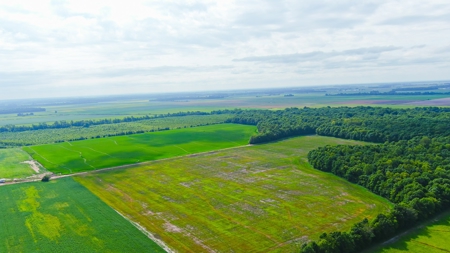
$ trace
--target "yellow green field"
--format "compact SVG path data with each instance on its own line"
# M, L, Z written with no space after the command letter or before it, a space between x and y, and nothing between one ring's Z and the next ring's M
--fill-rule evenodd
M19 252L140 252L165 252L160 247L125 219L82 186L71 178L66 178L46 183L41 182L0 186L0 195L2 199L0 207L0 252L10 253Z
M306 161L306 155L309 150L325 145L348 144L364 144L359 142L316 136L304 136L269 144L238 148L150 163L123 170L95 172L75 177L75 180L84 185L106 203L141 225L173 249L182 252L296 252L307 239L317 239L321 233L348 229L355 223L366 217L370 219L381 213L386 212L393 206L384 199L335 176L312 169Z

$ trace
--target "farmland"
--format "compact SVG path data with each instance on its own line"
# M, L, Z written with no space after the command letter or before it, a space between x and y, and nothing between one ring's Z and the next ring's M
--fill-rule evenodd
M183 252L233 251L238 252L291 252L298 251L301 245L309 239L317 239L322 232L330 232L339 229L348 229L355 223L366 217L370 219L381 213L387 212L393 206L384 199L335 176L312 169L306 161L307 152L322 145L351 144L364 144L359 142L316 136L304 136L268 144L226 150L186 157L148 163L123 170L111 170L80 175L75 178L110 206L137 222L174 249Z
M447 213L435 219L429 224L427 226L416 229L399 238L395 238L394 242L380 246L379 248L369 251L372 253L397 253L404 252L427 253L431 253L450 252L449 233L450 235L450 213Z
M0 207L0 252L164 252L161 248L126 220L96 197L85 188L69 177L48 183L35 183L19 184L0 187L0 193L2 200Z
M51 172L65 174L77 172L117 166L190 154L238 146L247 144L250 136L255 132L256 128L252 126L239 125L235 124L221 124L207 126L141 134L95 139L27 147L22 148Z
M47 129L30 131L16 132L5 132L0 135L0 145L11 146L34 145L38 145L64 141L70 141L84 139L98 138L110 136L130 134L138 132L145 132L158 131L161 129L174 129L213 124L222 123L230 116L222 113L221 115L198 115L178 117L158 118L133 122L111 124L95 125L88 127L76 127L56 129Z
M26 177L31 176L36 173L30 166L29 164L23 163L30 160L30 156L25 152L18 148L12 149L0 149L0 178L6 178L10 179L17 178L22 178Z
M89 101L67 101L63 99L54 101L32 101L37 105L47 110L43 112L37 112L31 115L17 117L17 114L0 114L0 125L29 125L43 122L50 123L57 121L122 118L129 116L137 116L163 114L184 111L200 111L209 112L213 110L241 108L282 109L289 107L316 107L349 105L347 106L368 105L388 107L414 107L418 105L428 105L449 106L449 95L423 95L407 96L403 95L377 96L370 95L354 96L325 96L326 93L338 93L367 92L375 89L362 85L357 87L353 86L322 87L315 90L298 88L284 89L273 89L263 90L222 92L223 98L209 99L199 99L198 97L205 97L212 93L200 93L182 94L186 99L175 99L172 95L168 94L157 96L151 94L136 96L128 96L111 98L103 97L94 98ZM394 87L399 87L394 84L389 88L375 88L382 93L388 91ZM23 102L25 106L29 106L30 102ZM285 98L285 94L293 94Z

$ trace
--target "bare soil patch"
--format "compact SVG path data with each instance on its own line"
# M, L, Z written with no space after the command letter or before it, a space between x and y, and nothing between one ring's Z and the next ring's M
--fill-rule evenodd
M40 173L40 171L39 166L38 166L36 161L32 160L28 161L26 161L22 162L22 163L30 165L31 169L33 169L36 173Z

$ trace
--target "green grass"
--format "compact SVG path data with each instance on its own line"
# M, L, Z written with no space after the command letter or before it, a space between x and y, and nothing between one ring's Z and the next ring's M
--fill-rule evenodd
M405 235L395 240L389 244L381 246L370 251L372 253L399 253L403 252L426 253L433 253L450 252L450 212L449 212L439 217L434 219L431 223L424 227L422 226L417 229L411 231Z
M84 187L70 178L66 178L46 183L35 183L19 184L0 187L0 196L2 196L2 203L0 207L0 252L131 252L164 252L160 247L112 209L91 193Z
M233 124L219 124L215 125L149 133L123 136L62 143L27 147L22 148L26 151L36 160L40 162L46 169L55 173L61 173L65 174L136 163L140 162L190 154L238 146L247 144L250 137L257 129L253 126L249 126Z
M312 169L306 161L306 155L309 150L325 145L346 144L363 144L359 142L317 136L305 136L268 144L244 147L154 162L125 169L96 172L74 177L109 205L123 213L161 239L170 247L180 252L207 252L211 250L219 252L296 252L307 239L317 239L321 233L348 229L355 223L366 217L370 219L381 213L385 213L393 206L384 199L333 175Z
M17 178L23 178L34 175L35 171L31 169L30 165L23 163L25 161L31 160L28 154L22 150L18 148L12 149L0 149L0 178L6 178L10 179Z

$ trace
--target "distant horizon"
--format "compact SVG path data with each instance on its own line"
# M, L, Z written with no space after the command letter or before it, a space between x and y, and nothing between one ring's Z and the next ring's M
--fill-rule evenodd
M250 91L267 90L305 88L316 89L323 87L353 86L358 85L362 85L366 86L370 85L397 84L422 84L443 83L450 82L450 78L449 80L435 80L413 81L384 82L364 83L342 83L330 84L316 85L294 86L267 87L253 88L229 89L211 89L207 90L185 91L166 91L156 92L134 93L114 93L110 94L88 95L61 96L47 97L37 97L21 98L1 99L0 97L0 102L27 100L56 99L65 99L88 98L98 98L135 96L158 95L181 94L185 94L194 93L192 94L201 93L219 92L221 93L226 92L241 91Z

